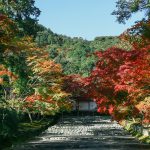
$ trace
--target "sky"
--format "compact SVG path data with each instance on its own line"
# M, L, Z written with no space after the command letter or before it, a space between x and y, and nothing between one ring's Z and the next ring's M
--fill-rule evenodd
M39 23L50 29L54 32L60 34L66 35L72 37L82 37L83 39L92 40L96 37L99 36L117 36L121 34L125 30L133 25L135 21L139 20L143 17L142 13L135 14L130 20L128 20L126 24L120 24L116 21L116 17L111 15L112 11L116 9L116 3L114 3L118 0L43 0L36 0L36 1L35 5L41 10L41 14L39 18Z

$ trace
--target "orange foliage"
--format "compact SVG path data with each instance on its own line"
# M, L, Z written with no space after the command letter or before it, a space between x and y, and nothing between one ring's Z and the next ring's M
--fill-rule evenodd
M11 72L7 70L9 69L7 69L2 65L0 65L0 84L3 84L4 83L3 76L7 76L13 81L15 81L17 78L18 77Z
M143 123L150 123L150 97L146 97L143 101L139 102L135 107L138 109L141 114L143 114L144 119L143 117Z
M1 53L4 59L4 61L7 65L7 59L10 55L14 55L17 56L23 53L26 57L25 60L28 66L28 68L30 76L28 77L29 81L27 84L30 92L28 94L25 99L25 103L24 108L26 109L30 108L34 105L36 107L40 107L42 111L46 110L46 109L50 111L58 109L59 111L58 103L61 102L61 107L66 106L67 108L69 104L68 99L68 93L62 90L63 80L63 76L61 66L60 64L57 64L53 61L49 59L49 53L42 49L37 47L37 45L32 41L34 40L30 37L25 37L19 38L18 33L19 35L19 31L17 26L16 23L6 16L1 14L0 15L0 34L1 36L0 41L0 45L2 48L2 53ZM4 84L3 76L7 76L12 79L11 81L15 80L17 78L12 72L7 69L2 65L0 65L0 84ZM46 108L47 103L49 106ZM33 109L34 112L38 111ZM42 107L41 103L42 105L43 103L43 109ZM27 102L28 105L26 105Z

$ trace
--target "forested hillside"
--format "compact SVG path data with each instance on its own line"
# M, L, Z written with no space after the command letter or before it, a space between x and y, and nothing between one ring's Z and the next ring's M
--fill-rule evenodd
M119 37L107 36L103 36L97 37L92 41L88 41L82 38L75 37L73 38L63 35L61 35L54 33L49 29L45 29L44 31L40 32L38 32L35 40L37 44L41 47L46 47L46 49L49 53L50 54L50 58L54 60L56 62L61 64L64 72L66 75L73 74L79 74L83 76L88 76L90 72L93 68L97 60L94 54L94 52L99 51L103 51L112 46L117 45L119 41Z

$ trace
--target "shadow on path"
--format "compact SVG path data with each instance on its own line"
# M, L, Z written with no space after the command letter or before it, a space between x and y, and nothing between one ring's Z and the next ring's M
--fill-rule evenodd
M146 144L143 144L138 141L126 132L123 129L120 125L115 122L111 122L111 120L109 116L84 116L80 117L74 116L65 116L62 121L61 119L57 124L52 127L48 128L41 136L37 137L31 141L28 142L13 148L11 149L16 150L58 150L56 149L66 150L75 149L96 150L100 149L101 150L108 150L106 149L113 150L148 150L150 149L150 145Z

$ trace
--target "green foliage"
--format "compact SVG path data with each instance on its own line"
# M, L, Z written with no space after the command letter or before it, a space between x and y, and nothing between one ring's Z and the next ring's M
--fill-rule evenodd
M93 68L97 60L93 53L96 51L102 50L103 51L108 48L112 46L117 44L120 40L116 37L110 36L97 37L92 41L88 41L81 38L75 38L77 37L71 38L66 36L53 33L50 29L46 29L45 31L39 32L38 33L35 40L37 44L42 47L46 46L49 53L50 58L54 60L56 62L61 64L63 69L63 72L68 75L71 74L79 74L83 76L88 76L90 72Z
M126 0L118 0L116 3L117 10L114 10L112 14L113 16L114 14L117 18L117 21L120 23L125 23L125 21L129 19L132 15L132 14L137 12L140 11L144 11L145 13L145 15L143 19L145 18L149 18L150 16L150 1L148 0L130 0L132 1Z
M35 36L37 31L40 31L36 29L38 28L39 30L39 25L37 23L37 18L40 14L41 11L35 6L35 0L18 0L14 1L10 0L0 0L0 13L6 14L8 16L13 19L17 22L18 26L22 31L23 29L23 35L33 35Z
M42 31L38 32L36 37L35 40L39 47L40 46L51 45L55 45L60 46L65 45L69 46L68 45L74 42L74 40L73 40L69 37L61 35L60 35L53 33L50 29L46 29L46 28Z
M101 37L97 37L93 40L95 41L91 41L91 47L92 47L96 50L102 50L102 51L106 50L106 49L111 47L117 44L119 41L118 37L112 36L99 36Z
M16 82L14 83L15 93L18 94L22 94L26 91L28 91L27 83L29 79L30 72L31 72L28 66L27 65L26 59L26 55L25 53L21 53L17 55L9 55L9 58L8 56L6 63L5 61L5 66L7 66L11 72L15 73L16 75L17 73L18 78Z
M95 62L95 58L92 53L93 53L92 49L87 45L84 43L77 43L77 45L76 43L72 49L67 51L68 52L64 51L66 50L62 51L62 54L66 57L62 57L59 63L64 62L65 60L65 64L63 66L64 72L67 74L80 74L86 76L87 76L93 67ZM56 57L56 61L58 60ZM91 56L92 54L92 58Z

